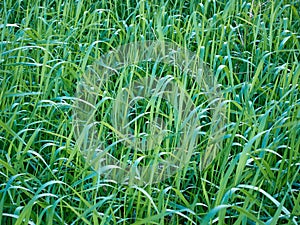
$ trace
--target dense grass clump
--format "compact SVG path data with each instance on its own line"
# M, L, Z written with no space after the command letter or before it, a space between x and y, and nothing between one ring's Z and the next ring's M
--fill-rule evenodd
M250 0L209 1L153 0L123 0L100 1L92 0L2 0L0 6L0 224L200 224L300 224L300 156L299 152L300 140L300 1L270 0L266 1ZM94 155L87 156L77 141L73 109L76 98L77 84L97 60L111 50L125 44L146 40L164 41L178 45L195 53L207 66L218 83L221 95L222 115L226 120L218 129L222 130L221 146L218 150L209 148L209 139L214 125L212 110L207 110L212 104L205 94L205 89L200 87L185 73L175 66L153 62L142 62L122 68L97 94L96 126L99 140L104 150L118 162L144 165L153 162L139 151L127 145L118 134L111 120L115 102L121 91L132 85L134 81L154 74L162 79L173 78L192 100L194 105L201 111L195 135L195 147L189 160L185 166L171 176L158 182L137 184L129 182L120 182L100 174L92 160ZM160 148L153 147L154 162L160 154L162 159L171 153L167 150L177 146L181 120L179 115L188 112L183 109L179 112L165 99L154 100L150 95L135 102L131 110L126 114L132 134L142 139L152 132L147 124L159 116L163 120L168 133L162 141ZM149 138L146 142L154 145L157 140ZM204 166L203 158L212 160Z

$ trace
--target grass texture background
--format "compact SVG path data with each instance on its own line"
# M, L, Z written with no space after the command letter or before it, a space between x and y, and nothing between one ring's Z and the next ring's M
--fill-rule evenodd
M300 206L300 153L300 96L299 92L300 74L300 2L296 0L228 0L192 1L170 0L154 1L112 0L107 1L85 0L1 0L0 5L0 224L168 224L300 224ZM141 186L117 183L113 180L102 178L85 159L76 144L72 122L72 108L77 83L90 65L111 49L131 41L156 40L173 42L197 53L210 68L220 85L226 111L225 135L223 139L223 145L212 162L203 171L198 168L206 147L210 126L210 114L203 114L204 128L200 134L201 138L188 164L172 177L155 184ZM118 159L135 159L122 143L118 143L114 131L107 126L112 103L119 90L113 83L105 88L108 92L98 94L100 98L108 97L100 106L98 117L102 143L112 147L110 153ZM154 70L152 65L141 64L137 67L126 67L122 72L123 77L145 74ZM161 113L171 125L174 119L169 104L165 101L161 106ZM175 74L180 80L180 71L160 65L155 72L162 75ZM147 118L142 118L133 125L137 131L147 132L143 126ZM191 81L183 79L182 86L189 93L194 94ZM145 100L137 106L136 113L143 113L147 105ZM200 105L203 99L198 91L198 99Z

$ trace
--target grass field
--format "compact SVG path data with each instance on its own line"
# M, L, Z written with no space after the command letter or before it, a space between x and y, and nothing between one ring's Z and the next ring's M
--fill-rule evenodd
M0 198L0 224L175 224L275 224L300 224L300 214L300 92L300 0L270 0L212 0L208 1L154 0L111 0L107 1L85 0L1 0L0 5ZM192 152L186 163L170 176L157 182L139 183L118 180L99 172L101 168L95 159L96 150L88 153L83 145L84 139L79 145L74 124L74 105L78 99L78 84L99 59L111 50L128 43L141 42L146 40L163 41L175 44L195 53L210 68L204 73L210 73L217 80L224 123L218 126L222 133L219 148L211 147L209 140L214 131L213 100L208 98L204 89L194 82L187 73L183 73L178 67L154 62L141 62L122 68L108 80L103 88L96 93L97 107L95 126L100 148L119 163L144 166L162 160L181 144L180 137L192 133L184 144L188 145L193 142ZM166 99L150 96L137 100L130 111L124 109L130 104L117 104L121 92L132 85L135 79L158 76L162 85L169 78L175 80L197 109L197 122L192 130L186 131L182 125L191 112L183 107L176 108ZM111 119L119 116L127 118L130 132L148 146L150 155L129 145ZM156 137L151 139L153 127L146 125L156 121L159 116L163 120L167 133L158 146Z

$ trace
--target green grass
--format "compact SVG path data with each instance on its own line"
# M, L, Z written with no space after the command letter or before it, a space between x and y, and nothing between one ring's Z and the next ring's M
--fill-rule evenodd
M210 224L300 224L300 156L299 152L300 140L300 2L280 0L181 1L177 0L163 1L139 1L45 0L2 0L0 6L0 224ZM147 165L147 160L141 160L145 155L131 147L120 136L111 119L116 100L124 87L130 87L135 80L155 74L162 78L172 77L191 98L199 111L199 132L195 134L195 147L188 163L172 176L157 183L148 184L122 183L98 173L92 160L94 156L86 153L78 143L73 121L77 84L88 69L110 50L124 44L145 40L165 41L179 45L196 53L209 67L220 85L225 122L220 129L224 131L221 148L212 152L216 156L200 169L209 148L209 140L213 127L211 110L207 110L212 104L202 88L176 67L154 62L143 62L121 69L119 76L114 76L97 95L98 104L96 113L98 137L102 148L119 163L128 162ZM147 122L155 122L158 116L164 119L169 135L161 142L162 149L156 147L152 156L156 163L159 154L168 155L171 149L176 147L180 125L184 120L180 115L188 116L182 107L177 113L171 103L160 98L156 100L150 97L137 101L128 122L133 134L137 136L141 133L152 134ZM146 142L155 148L155 142L149 138Z

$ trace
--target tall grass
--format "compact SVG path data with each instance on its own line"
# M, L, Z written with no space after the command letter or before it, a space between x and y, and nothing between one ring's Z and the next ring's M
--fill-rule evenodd
M226 1L138 1L46 0L5 0L0 2L0 168L0 224L299 224L300 204L299 148L300 144L300 97L299 93L300 73L300 2L279 0L259 1L234 0ZM202 107L203 113L197 145L187 165L172 176L158 183L139 185L118 182L101 176L76 144L72 110L75 101L76 85L88 68L110 50L124 44L145 40L153 40L173 42L195 52L211 69L219 84L223 97L222 102L226 109L226 122L221 129L226 130L222 147L209 165L203 169L198 168L207 147L211 125L211 113L204 111L209 104L202 90L193 86L193 81L185 78L177 68L160 65L156 68L149 62L123 68L121 78L117 76L98 97L103 100L98 106L96 118L98 122L99 138L109 153L118 160L128 160L135 164L140 155L130 150L111 127L111 112L114 102L123 86L130 85L130 80L153 73L164 77L171 75L176 78L190 95L196 106ZM176 133L172 106L166 101L151 103L150 98L137 102L133 115L143 115L131 125L137 134L150 132L144 124L159 115L163 117L172 132ZM164 140L164 147L173 145L171 135L169 140Z

